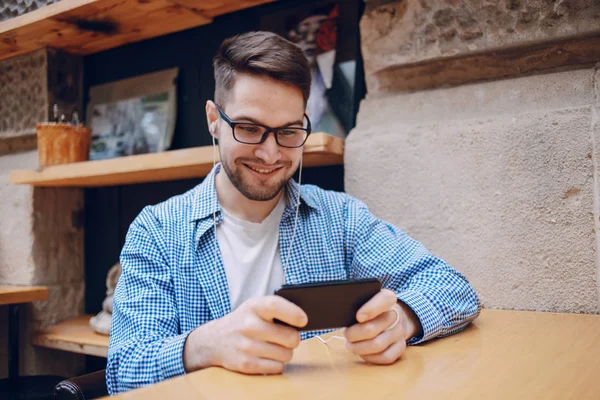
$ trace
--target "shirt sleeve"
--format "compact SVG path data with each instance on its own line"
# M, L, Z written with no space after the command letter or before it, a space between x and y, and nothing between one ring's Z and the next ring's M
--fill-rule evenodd
M415 313L419 319L423 329L423 335L409 340L407 344L417 344L438 337L450 335L463 329L480 314L481 306L479 298L465 277L442 260L433 256L422 244L411 238L400 229L375 217L370 212L365 204L351 197L346 206L347 227L346 238L346 257L349 267L350 277L355 278L377 277L382 283L384 287L394 291L397 295L398 299L408 305Z
M183 347L189 332L181 333L176 305L172 278L165 256L165 247L161 237L159 223L147 207L140 214L130 227L120 258L122 271L114 295L113 313L106 371L106 382L109 393L113 394L155 383L184 373L183 358Z

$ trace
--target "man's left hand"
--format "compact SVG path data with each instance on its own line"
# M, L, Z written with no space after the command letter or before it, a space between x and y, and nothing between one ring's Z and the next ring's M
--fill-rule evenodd
M392 364L400 358L406 349L406 342L414 336L420 335L422 329L419 321L415 314L407 305L398 301L395 293L387 289L383 289L357 311L357 317L358 323L346 329L344 333L347 340L346 347L353 353L360 356L365 361L374 364ZM397 319L399 315L398 322L394 325Z

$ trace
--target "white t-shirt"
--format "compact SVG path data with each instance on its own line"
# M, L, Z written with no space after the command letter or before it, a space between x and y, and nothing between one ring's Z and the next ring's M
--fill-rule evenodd
M285 208L284 195L269 215L260 223L249 222L235 217L222 208L223 220L217 227L216 232L217 240L222 256L229 287L231 306L232 311L248 299L273 294L284 282L284 276L279 248L279 226Z

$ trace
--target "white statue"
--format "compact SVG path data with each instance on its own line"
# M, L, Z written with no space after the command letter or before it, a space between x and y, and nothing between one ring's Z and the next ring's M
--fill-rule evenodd
M113 302L113 296L115 288L121 273L120 263L118 262L112 266L108 272L106 280L106 297L102 304L102 311L90 319L90 327L95 331L101 334L108 335L110 334L110 329L112 316Z

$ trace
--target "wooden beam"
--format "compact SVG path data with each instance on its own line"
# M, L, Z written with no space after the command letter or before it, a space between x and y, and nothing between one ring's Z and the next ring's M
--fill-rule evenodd
M89 320L93 315L84 315L72 319L61 322L47 329L36 332L32 338L32 343L37 346L82 354L91 355L101 357L107 357L108 352L109 336L96 333L89 325Z
M0 23L0 60L26 53L45 47L51 47L64 50L70 53L83 55L90 54L131 43L188 29L211 23L215 16L269 2L273 0L134 0L63 0Z
M52 166L39 170L14 171L10 173L10 182L14 184L27 184L35 186L56 187L90 187L123 185L148 182L156 182L204 177L211 170L213 162L213 150L211 145L193 148L117 158L105 160L90 161ZM305 146L303 163L305 167L336 165L343 165L343 158L344 140L324 133L315 133L310 136Z
M213 18L217 16L226 14L263 4L272 2L275 0L242 0L234 1L212 0L170 0L173 2L181 5L189 9L198 11L204 15Z

